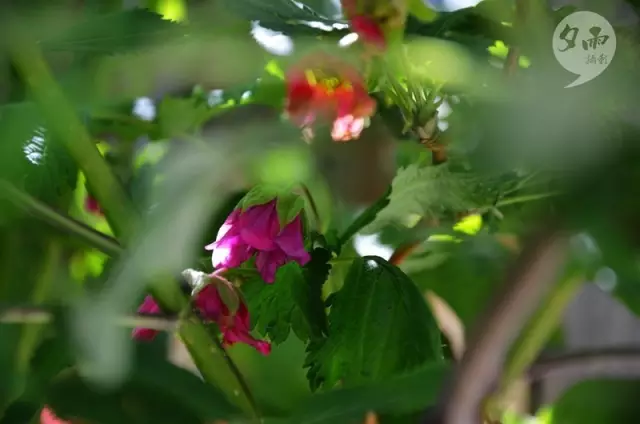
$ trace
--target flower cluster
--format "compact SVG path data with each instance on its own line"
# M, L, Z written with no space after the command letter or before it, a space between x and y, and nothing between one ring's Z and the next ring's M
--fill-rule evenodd
M266 203L250 206L245 209L237 208L231 213L221 227L214 242L204 247L212 252L212 263L216 271L210 276L211 282L197 292L194 299L194 305L204 320L216 323L223 336L223 345L230 346L238 342L248 344L264 355L269 354L271 347L268 342L256 339L250 334L250 318L248 308L232 284L222 278L221 273L230 268L238 267L255 256L255 265L263 280L270 284L274 282L277 269L292 260L303 266L311 259L309 253L305 250L302 229L301 214L282 227L277 210L277 198ZM148 295L139 308L138 313L143 314L158 315L161 311L160 306ZM220 291L222 287L227 287L238 300L238 307L234 312L224 301ZM139 340L152 340L157 334L156 330L145 328L135 328L132 336Z
M369 96L365 82L356 68L331 56L320 54L309 57L290 69L287 75L287 102L286 111L290 119L299 126L309 129L316 121L333 122L332 137L335 141L345 142L359 137L365 126L366 119L373 115L376 109L375 100Z
M212 251L212 263L214 268L235 268L248 260L255 255L257 268L261 276L266 283L273 283L277 269L290 261L295 261L303 267L310 259L310 255L304 248L301 219L299 214L282 229L278 218L276 198L268 203L248 207L245 211L236 208L228 217L217 234L216 241L210 244L204 248Z

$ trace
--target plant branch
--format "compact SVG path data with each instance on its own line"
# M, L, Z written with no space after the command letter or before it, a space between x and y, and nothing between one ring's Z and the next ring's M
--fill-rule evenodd
M550 226L535 237L525 248L516 262L495 302L475 329L466 351L439 405L443 424L472 424L481 422L481 408L484 399L499 376L502 362L511 342L516 335L526 317L533 312L543 295L555 280L557 272L563 265L568 246L568 238L556 226Z
M572 352L560 354L540 359L529 368L526 376L532 381L538 381L558 374L572 372L580 372L582 378L600 375L618 375L636 378L640 376L640 349L636 347L618 347L599 350Z
M496 394L490 398L487 407L488 413L500 415L500 405L501 401L508 391L512 383L525 374L530 365L535 361L536 357L548 341L558 324L567 305L575 296L584 281L584 277L580 274L567 276L555 287L538 308L533 316L513 344L507 358L503 373Z
M90 227L85 224L70 217L64 215L26 193L18 189L7 181L0 180L0 196L4 196L10 201L27 212L58 228L66 231L80 238L89 245L111 256L117 256L122 254L123 250L118 241Z

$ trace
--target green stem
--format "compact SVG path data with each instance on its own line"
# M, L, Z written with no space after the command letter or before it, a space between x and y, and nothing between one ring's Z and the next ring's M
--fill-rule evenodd
M551 192L535 194L519 196L514 197L503 200L498 202L495 206L497 207L501 207L514 204L520 203L524 203L530 201L534 201L544 199L550 197L556 196L562 193L557 191L555 192Z
M3 20L3 24L9 26L10 30L2 34L12 41L6 44L14 64L22 76L23 80L42 111L49 130L63 143L86 177L92 193L100 204L111 227L117 236L126 240L131 237L137 221L137 213L119 181L101 155L91 137L53 77L37 44L31 40L21 27L22 21L15 16Z
M38 46L21 27L23 23L18 16L10 16L2 21L3 29L9 26L8 31L2 31L3 39L12 40L6 46L15 65L22 75L24 81L41 109L52 134L63 143L86 177L89 188L100 204L112 229L118 237L126 242L130 241L139 220L138 212L125 192L121 184L97 149L90 136L51 74ZM260 416L251 400L251 394L240 376L229 369L229 361L218 361L213 348L217 348L203 324L198 321L188 320L180 329L180 334L204 378L209 382L215 382L239 406L247 413L253 416ZM161 281L148 288L150 293L162 307L172 312L179 312L188 306L188 301L182 294L177 284L165 284Z
M511 384L524 374L529 366L534 362L537 356L552 336L553 332L557 327L568 304L574 297L582 285L584 279L582 274L573 274L564 278L552 291L538 308L516 340L507 356L506 364L496 394L489 400L488 407L489 412L493 414L499 413L499 403L508 391Z
M373 222L379 212L389 204L389 197L391 193L391 188L389 188L386 193L382 196L373 204L357 217L338 239L340 246L344 244L363 228Z
M7 181L0 180L0 196L3 195L15 205L45 221L50 224L77 236L83 240L89 245L111 256L118 256L124 251L116 240L74 219L59 213L44 203L21 191Z

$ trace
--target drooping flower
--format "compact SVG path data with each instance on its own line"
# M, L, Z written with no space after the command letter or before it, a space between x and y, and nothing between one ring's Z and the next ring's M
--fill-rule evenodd
M375 113L376 107L375 100L369 96L365 83L360 73L355 67L332 56L323 54L316 54L305 59L289 70L286 77L287 89L287 102L286 111L290 119L297 125L307 129L317 122L326 123L333 123L334 129L333 134L340 135L332 137L336 141L348 141L359 137L367 119ZM352 116L357 123L351 132L338 131L335 127L345 126L339 120L346 116Z
M310 259L309 253L305 250L302 232L302 222L299 214L282 229L276 207L277 199L273 200L267 203L251 206L244 211L239 208L233 211L228 217L217 234L216 241L204 247L212 252L212 263L215 268L232 268L237 267L255 255L256 259L256 266L264 281L268 283L273 283L278 268L290 261L295 261L303 267Z
M255 339L250 333L250 319L247 307L238 295L239 304L234 314L223 300L219 290L218 283L209 283L196 294L194 303L204 320L215 322L223 336L223 342L224 346L230 346L238 342L244 343L251 346L264 355L269 355L271 348L270 343ZM141 313L160 314L160 309L152 297L147 296L138 311ZM141 328L135 328L132 335L137 340L151 341L157 334L156 330Z
M231 346L236 343L244 343L251 346L264 355L268 355L271 350L271 345L265 341L255 339L250 333L250 320L248 308L244 302L239 297L239 303L236 311L233 315L229 308L222 299L219 288L216 284L208 284L199 292L195 300L196 305L205 319L216 322L223 336L223 345L227 346Z
M41 411L40 418L40 424L71 424L71 421L63 420L56 416L54 412L47 406L44 406Z

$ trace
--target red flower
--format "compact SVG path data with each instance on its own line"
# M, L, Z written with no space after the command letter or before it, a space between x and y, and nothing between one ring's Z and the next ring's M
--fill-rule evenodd
M374 47L380 51L384 51L386 48L386 41L384 33L380 25L372 18L364 15L355 15L350 20L350 24L352 29L366 45L369 45Z
M379 22L372 16L366 13L358 8L358 2L353 0L342 0L342 5L343 13L350 23L352 29L359 37L365 45L374 47L378 51L384 51L386 48L386 41L383 29Z
M248 344L264 355L268 355L271 350L271 345L267 342L253 338L250 333L250 319L248 309L245 303L240 298L237 311L232 315L228 307L222 299L218 287L214 284L209 284L202 289L198 294L196 298L195 303L205 319L211 320L217 323L219 328L223 335L223 345L230 346L238 342Z
M85 208L87 211L96 215L102 216L104 214L103 213L97 200L93 197L89 195L87 195L85 199Z
M320 54L308 58L289 70L287 77L287 113L292 121L302 127L308 128L318 120L332 122L334 127L332 134L334 141L348 141L358 137L364 127L365 119L375 114L376 103L368 94L365 83L357 69L346 63L342 62L331 56ZM349 116L348 120L355 122L350 131L343 131L345 118Z

